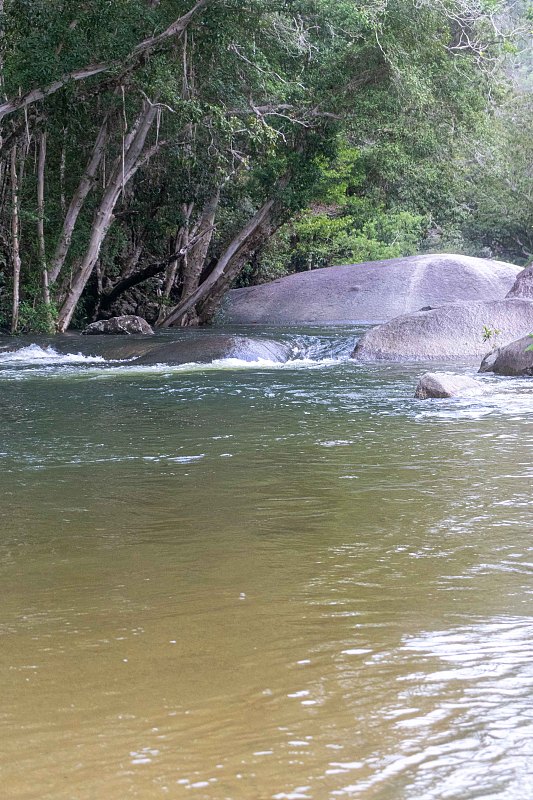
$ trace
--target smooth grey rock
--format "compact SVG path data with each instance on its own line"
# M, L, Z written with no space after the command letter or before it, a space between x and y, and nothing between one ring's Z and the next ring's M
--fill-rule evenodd
M134 334L151 335L155 334L150 325L142 317L131 315L125 315L104 320L100 320L90 324L82 331L82 335L129 335Z
M488 372L492 371L492 367L496 360L500 349L495 349L487 354L483 359L482 363L478 372Z
M515 282L507 295L508 298L514 298L518 297L533 300L533 264L521 271L518 275Z
M233 358L249 362L257 361L261 359L283 363L287 360L290 354L290 346L271 340L253 339L242 336L235 336L228 334L214 334L208 332L204 334L162 344L152 349L138 358L135 363L146 365L162 364L177 365L187 363L208 363L215 360Z
M382 322L402 314L410 313L427 306L439 306L446 302L503 299L513 284L521 268L513 264L458 255L424 255L343 266L337 266L290 275L267 284L229 291L216 321L231 324L279 324L288 325L304 323L326 324L360 322Z
M518 299L472 303L458 303L445 305L435 309L401 316L368 331L358 342L352 356L359 361L397 361L442 360L453 358L484 356L489 346L483 337L484 327L499 331L496 341L503 346L533 330L533 301Z
M420 379L415 392L415 397L419 399L440 398L450 398L460 396L470 395L482 392L484 388L479 382L467 376L444 373L431 373L427 372Z
M497 349L485 357L482 362L480 367L479 372L492 372L496 374L507 376L533 376L533 352L527 349L533 345L533 338L526 336Z

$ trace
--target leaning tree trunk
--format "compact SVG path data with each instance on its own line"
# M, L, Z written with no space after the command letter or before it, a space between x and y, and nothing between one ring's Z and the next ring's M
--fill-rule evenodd
M156 117L157 107L147 102L137 121L134 134L130 136L125 144L123 157L118 159L95 215L88 246L84 256L73 277L59 312L57 327L59 332L64 332L68 327L77 304L95 266L101 247L114 218L114 209L124 187L134 175L143 161L142 155L147 136Z
M203 325L210 322L232 284L246 265L258 252L264 248L266 242L280 226L272 226L271 217L267 217L262 225L258 228L248 240L246 244L231 260L222 274L215 283L204 301L199 303L197 307L197 324Z
M99 131L90 159L77 188L72 198L68 209L66 213L60 237L52 260L48 279L51 284L56 282L63 266L70 246L74 229L80 212L95 180L98 168L104 155L108 134L108 117L106 117ZM61 156L64 158L64 148Z
M164 327L169 327L181 324L186 314L198 304L205 301L217 283L226 273L231 264L243 253L249 253L249 246L254 240L259 231L263 231L270 218L276 200L272 199L264 204L232 241L217 262L214 268L207 277L191 295L180 302L167 316L159 326Z

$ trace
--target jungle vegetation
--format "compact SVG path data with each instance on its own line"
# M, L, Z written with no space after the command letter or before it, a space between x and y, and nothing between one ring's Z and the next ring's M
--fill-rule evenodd
M431 251L455 251L527 263L533 252L533 105L530 92L531 26L527 4L485 0L90 0L0 0L0 326L10 331L63 330L115 313L139 313L162 327L209 323L227 289L303 269Z

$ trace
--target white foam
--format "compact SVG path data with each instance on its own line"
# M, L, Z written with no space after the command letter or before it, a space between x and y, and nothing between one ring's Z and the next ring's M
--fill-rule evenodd
M291 357L286 361L282 361L260 357L251 361L236 357L219 358L209 362L189 362L182 364L170 364L163 362L152 365L137 364L135 358L109 360L101 356L85 355L81 353L60 353L52 346L41 346L35 343L12 350L0 351L0 366L10 366L33 367L33 370L23 370L16 376L20 378L43 375L50 376L56 367L93 365L97 369L83 371L85 376L100 379L111 378L118 375L155 374L166 374L219 371L296 370L320 369L338 366L348 360L348 347L344 341L342 348L337 344L331 353L331 343L306 342L305 346L293 347ZM57 377L65 377L65 369L57 371ZM14 378L13 370L9 370L9 379Z
M336 359L324 359L316 361L309 359L298 359L282 362L260 358L252 361L231 357L221 359L217 359L210 362L189 362L177 365L170 365L163 362L152 365L137 365L131 363L126 366L115 368L120 371L137 372L148 372L161 373L222 370L243 370L270 369L275 370L284 369L317 368L341 365L342 360Z
M493 414L504 414L511 419L520 419L531 414L533 410L533 381L529 378L499 378L483 376L486 389L482 396L472 396L428 401L428 405L416 415L417 420L432 417L444 419L467 419L478 420Z
M86 356L80 353L71 353L63 354L58 352L52 347L43 348L36 344L32 344L17 350L0 352L0 364L18 363L27 364L58 364L105 363L105 358L97 356Z

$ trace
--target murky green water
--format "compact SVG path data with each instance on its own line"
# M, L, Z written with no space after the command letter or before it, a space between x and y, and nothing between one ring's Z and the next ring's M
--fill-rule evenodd
M229 800L356 798L367 800L521 800L533 796L533 619L531 536L533 525L533 382L483 377L493 393L465 401L415 401L411 395L423 367L359 366L346 360L354 334L344 329L298 337L294 363L170 368L87 362L35 349L12 355L29 342L0 340L0 551L1 619L0 781L4 798L26 800L108 800L170 798ZM101 345L73 338L56 345L61 353L96 352Z

